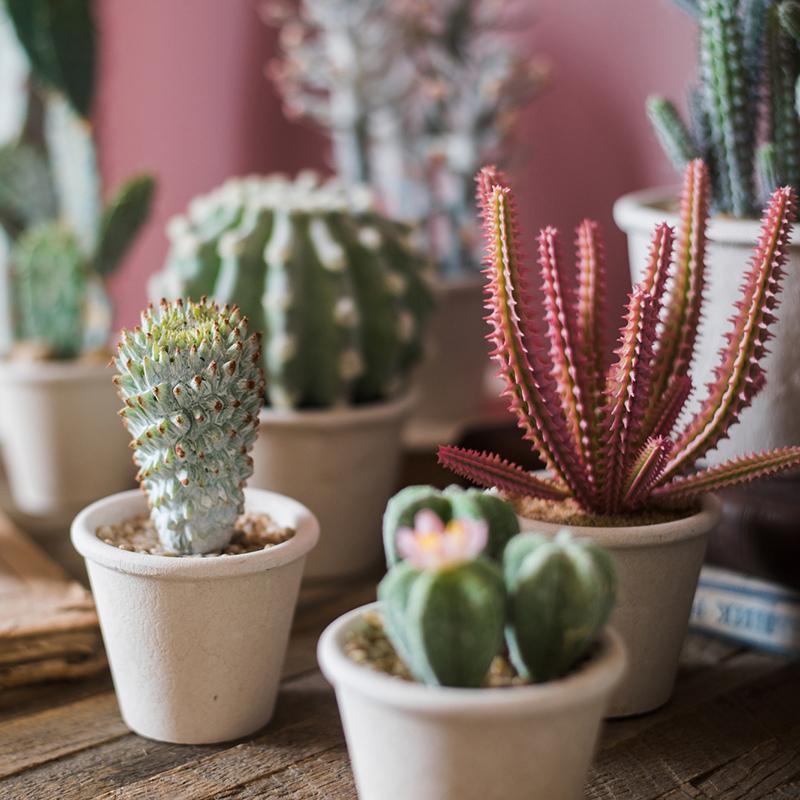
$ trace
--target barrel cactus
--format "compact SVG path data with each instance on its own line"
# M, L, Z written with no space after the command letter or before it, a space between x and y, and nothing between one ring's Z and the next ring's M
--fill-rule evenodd
M275 408L324 408L340 404L374 402L386 399L405 388L409 372L422 355L425 320L432 305L425 260L410 246L410 229L375 212L367 191L346 191L335 180L324 182L309 172L291 180L279 175L231 179L210 194L193 199L185 215L173 219L168 229L171 246L164 269L150 281L151 299L209 295L219 302L238 304L254 329L264 334L263 360L267 402Z
M248 335L248 324L237 308L222 308L204 299L197 303L178 301L144 311L139 327L122 332L117 354L115 382L124 405L120 413L131 436L139 480L149 499L152 519L164 549L180 554L202 553L222 548L229 542L237 516L243 511L245 482L252 473L252 460L248 454L255 440L263 386L258 335Z
M490 524L484 519L453 517L446 522L430 507L416 511L412 525L398 528L395 542L400 557L381 582L378 591L386 634L415 679L430 685L477 687L484 684L493 661L504 652L504 643L519 677L538 682L555 679L569 672L587 654L609 616L615 599L615 578L610 556L588 540L574 539L565 530L551 540L538 534L518 533L505 545L501 567L486 555Z
M586 654L611 613L615 596L615 575L610 555L589 540L573 538L566 529L551 539L539 534L523 533L513 538L504 552L503 567L508 596L507 638L511 659L519 674L537 681L547 681L565 673Z

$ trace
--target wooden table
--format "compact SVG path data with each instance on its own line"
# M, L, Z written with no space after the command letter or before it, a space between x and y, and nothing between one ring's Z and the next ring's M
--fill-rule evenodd
M273 721L262 733L239 743L211 746L177 746L150 741L129 733L120 717L108 674L73 684L52 684L0 693L0 798L6 800L82 800L99 797L132 800L218 800L268 798L288 800L342 800L356 797L334 696L316 667L315 643L324 626L342 612L375 598L373 581L303 590L288 654L279 702ZM586 796L593 799L636 800L684 800L694 798L748 800L800 798L800 665L700 637L689 637L674 700L659 713L606 725Z

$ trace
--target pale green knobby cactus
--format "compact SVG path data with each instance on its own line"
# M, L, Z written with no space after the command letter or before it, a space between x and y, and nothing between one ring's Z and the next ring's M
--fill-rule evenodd
M385 631L398 654L417 680L430 685L477 687L484 683L493 660L504 652L504 641L509 659L521 677L537 682L555 679L569 672L586 656L608 618L615 600L615 579L611 556L588 540L574 538L565 530L552 539L533 533L519 533L502 542L502 570L491 556L490 529L499 519L496 508L488 508L490 516L481 517L474 506L466 516L456 516L448 496L419 485L399 493L390 504L386 516L394 535L387 540L387 555L393 564L379 586ZM410 525L396 523L407 512L414 515ZM508 505L495 496L491 501Z
M422 355L424 327L432 302L426 271L429 264L409 245L409 229L375 212L367 191L345 191L337 181L322 182L313 173L303 173L293 180L278 176L232 179L207 195L193 199L186 214L173 219L168 229L171 246L164 269L150 281L150 299L209 296L222 303L237 303L254 329L264 334L263 360L268 404L278 408L322 408L340 404L382 401L404 389L410 371Z
M120 413L131 435L139 480L150 501L151 515L163 547L179 554L202 553L224 548L232 536L235 520L243 512L245 482L252 473L252 460L248 454L255 440L263 386L258 335L248 335L248 324L237 308L222 308L204 299L197 303L178 301L144 311L138 328L122 331L116 362L118 373L115 382L124 405Z

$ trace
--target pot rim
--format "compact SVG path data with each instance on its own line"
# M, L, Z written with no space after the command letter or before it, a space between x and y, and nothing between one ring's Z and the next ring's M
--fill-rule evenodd
M327 626L318 643L317 658L325 677L338 689L340 685L385 705L416 713L441 716L520 716L569 708L609 693L619 682L627 666L627 658L621 638L613 629L605 627L600 638L601 648L578 670L554 681L526 686L471 689L450 687L433 687L392 677L353 662L343 651L342 646L346 635L365 613L380 608L380 601L358 607L344 614Z
M279 410L269 407L262 407L259 413L260 426L278 427L340 428L360 427L366 424L395 420L409 415L417 399L417 392L413 389L409 389L401 395L390 400L377 403L336 407L324 409L294 410Z
M650 524L609 527L572 525L564 523L555 523L516 514L523 532L536 532L553 533L566 528L576 535L593 539L598 545L620 549L644 548L696 538L704 537L719 520L721 513L721 502L714 494L708 494L703 497L703 508L689 516L670 521ZM524 527L532 523L538 528Z
M104 522L122 520L148 511L147 498L140 488L110 495L87 506L73 520L70 533L72 544L85 559L121 573L172 580L192 580L230 577L266 571L283 566L305 556L317 543L319 536L319 524L313 513L297 501L283 495L261 489L245 488L245 509L250 512L275 513L281 523L295 528L295 535L285 542L266 549L243 554L209 557L166 556L126 551L101 541L95 534L96 528Z
M77 359L31 361L0 359L0 381L34 385L71 382L73 383L90 381L107 382L111 385L111 380L114 372L112 365L104 362L84 362Z
M616 200L613 207L613 218L617 226L626 233L645 231L649 235L654 227L664 221L674 226L679 218L679 214L657 207L663 202L676 200L679 194L679 188L673 185L653 187L626 194ZM755 247L761 228L761 221L756 218L738 218L716 215L709 219L707 234L709 240L729 244L739 244ZM789 245L793 248L800 247L799 242Z

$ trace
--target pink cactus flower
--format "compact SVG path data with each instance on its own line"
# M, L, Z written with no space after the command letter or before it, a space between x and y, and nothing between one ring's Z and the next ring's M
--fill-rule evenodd
M475 559L484 549L488 540L488 526L485 521L466 518L451 519L447 524L434 512L428 509L424 509L417 512L414 519L414 528L404 527L397 531L397 548L400 556L418 569L437 570Z

